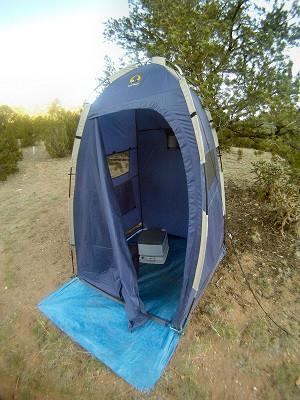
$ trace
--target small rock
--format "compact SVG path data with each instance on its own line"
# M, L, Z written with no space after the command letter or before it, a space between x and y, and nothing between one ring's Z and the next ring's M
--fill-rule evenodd
M5 286L4 290L7 290L8 288L9 287Z
M255 391L257 391L258 390L256 386L254 386L253 389Z

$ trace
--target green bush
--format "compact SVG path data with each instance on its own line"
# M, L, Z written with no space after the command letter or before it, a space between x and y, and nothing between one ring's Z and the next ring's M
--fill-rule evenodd
M4 130L5 131L0 132L0 180L2 181L6 180L8 175L17 171L18 171L18 161L22 159L22 154L19 148L16 138L11 135L8 131Z
M282 235L285 229L295 228L299 222L300 216L300 205L299 196L300 192L298 179L293 175L286 163L275 157L272 162L260 161L252 163L253 167L252 171L255 176L255 188L259 200L265 203L269 215L276 226L280 226Z
M80 113L63 109L59 104L55 103L49 108L48 115L49 116L45 117L42 137L47 151L52 158L60 158L65 156L71 153L77 126L79 121L79 114Z
M44 137L44 141L45 147L51 158L59 158L64 157L69 154L70 154L71 150L70 142L69 137L64 124L52 121L49 124L48 128Z
M16 114L11 108L3 104L0 108L0 180L2 181L6 180L7 176L12 173L17 172L18 168L17 164L20 159L22 159L22 154L18 146L17 140L15 136L11 132L10 128L14 120Z
M28 115L24 114L16 114L13 121L9 126L9 130L13 136L20 140L21 147L26 147L35 145L38 139L38 133L35 127L34 118Z
M76 130L79 119L79 112L65 110L56 100L49 109L47 115L42 115L33 117L15 111L9 107L4 105L0 106L0 180L5 180L10 173L14 173L18 170L17 163L23 157L18 145L19 140L21 147L31 146L35 145L38 140L43 140L47 151L52 158L63 157L71 153Z

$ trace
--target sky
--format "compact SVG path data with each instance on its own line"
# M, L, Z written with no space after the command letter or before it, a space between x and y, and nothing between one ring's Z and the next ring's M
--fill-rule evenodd
M101 74L104 68L104 57L107 53L111 58L117 60L123 55L123 51L116 44L105 42L103 36L104 22L109 18L116 18L128 15L128 7L127 0L0 0L0 103L22 108L31 113L45 111L54 99L58 99L62 105L70 108L79 107L90 94L97 84L97 79ZM300 70L299 49L293 49L289 54L294 61L294 73Z
M120 17L128 14L127 0L4 0L0 0L0 103L22 108L29 112L39 112L44 110L51 104L54 99L59 99L62 105L72 108L81 106L97 84L97 80L104 68L104 57L106 53L114 59L120 58L124 52L114 44L105 42L102 34L104 27L102 23L111 17Z

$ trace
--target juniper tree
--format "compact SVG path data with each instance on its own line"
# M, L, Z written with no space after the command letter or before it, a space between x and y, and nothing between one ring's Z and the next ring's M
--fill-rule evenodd
M285 117L289 114L293 119L297 112L299 96L299 76L292 77L292 64L286 52L288 48L299 45L300 33L299 23L300 8L298 2L294 2L288 7L284 1L265 2L265 7L259 2L244 0L134 0L129 2L129 16L117 19L109 19L106 24L105 35L108 40L113 40L123 47L129 55L145 60L156 55L165 56L168 62L178 65L197 91L201 93L205 105L211 109L216 127L224 144L231 143L235 137L247 136L248 140L257 147L266 145L266 140L276 140L280 134L289 129L290 140L295 146L297 126Z

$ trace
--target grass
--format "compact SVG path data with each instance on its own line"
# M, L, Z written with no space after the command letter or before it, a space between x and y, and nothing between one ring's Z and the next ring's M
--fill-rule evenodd
M37 350L25 353L24 346L10 346L14 336L16 327L14 324L18 318L18 313L14 313L13 315L0 321L0 346L1 350L0 369L0 373L11 377L16 384L14 398L23 400L36 398L51 397L52 387L63 396L68 395L75 399L93 399L93 393L96 393L95 386L99 381L104 380L108 370L105 366L90 356L82 350L67 337L43 318L39 318L32 323L32 333L37 345ZM106 398L103 393L103 399Z
M208 316L213 317L219 315L219 314L221 311L221 306L219 304L215 303L211 302L213 303L207 303L204 307L204 311Z
M264 319L257 319L251 321L242 332L241 339L241 346L246 347L254 351L268 352L273 354L277 354L282 352L295 350L297 347L299 327L299 324L295 322L289 322L287 329L292 334L287 334L276 327L272 326Z
M199 361L207 346L205 338L200 338L194 337L192 341L185 340L185 347L184 355L180 354L176 355L176 361L173 365L168 367L166 372L156 386L153 395L153 399L176 399L199 400L205 400L210 398L207 383L201 374L199 374ZM144 397L147 399L150 397L146 396Z
M272 389L268 389L268 391L265 395L265 399L268 400L280 398L278 399L282 400L298 400L300 397L300 388L295 384L300 375L300 365L295 363L290 363L284 362L276 367L272 367L271 373Z
M217 316L226 314L234 308L234 305L231 303L226 301L225 303L225 301L220 304L221 303L212 302L206 303L203 309L204 313L211 317L217 317Z
M17 283L18 276L17 272L19 269L19 267L14 264L13 261L13 257L10 257L7 262L4 269L4 283L7 288L12 288L16 287Z
M161 394L154 399L163 399L166 397L161 397L165 394L167 399L174 399L197 400L207 400L209 397L207 390L206 384L197 378L194 373L192 369L187 370L183 373L180 369L174 374L168 374L169 376L167 380L165 378L161 383L160 381L157 388L157 392Z
M4 235L0 238L3 243L3 249L2 253L4 256L3 270L4 272L4 286L7 286L8 288L12 288L16 287L17 283L18 276L17 272L21 268L15 264L15 259L14 255L12 255L15 250L16 244L14 239L8 235L4 237Z
M15 374L19 373L19 369L23 366L23 355L16 346L13 345L12 337L14 333L14 324L19 317L19 313L14 312L0 320L0 372L2 371L11 372Z
M32 331L39 348L37 361L38 360L43 362L36 362L25 382L27 386L34 385L38 389L45 387L49 387L49 380L55 383L55 389L64 394L70 394L74 393L74 386L76 389L76 383L79 379L81 383L79 391L79 395L87 391L90 396L95 382L99 381L108 371L105 366L82 350L67 337L45 319L39 318L34 323L32 327Z
M242 369L248 373L255 374L259 372L259 369L253 357L249 353L247 354L240 352L235 354L234 355L234 359L235 365L238 369Z
M228 340L233 340L237 338L238 338L239 335L237 331L234 326L228 323L224 322L216 322L218 323L214 324L215 332L217 334L222 338Z
M246 327L242 333L241 341L241 345L252 349L256 351L264 351L269 349L271 345L271 336L270 327L264 319L258 319L250 322Z
M277 278L278 280L281 284L285 283L293 277L297 272L296 270L288 266L283 266L285 267L279 267L276 271Z
M212 302L206 304L203 309L204 313L212 319L212 321L208 318L209 323L210 327L216 335L223 339L229 340L233 340L237 338L239 334L236 329L232 324L227 321L225 321L226 313L233 309L233 305L230 303L224 302L224 304L216 303Z
M7 342L9 337L12 332L14 322L18 319L19 315L19 313L17 312L13 312L8 316L7 316L4 318L0 319L0 345L5 344L5 342Z
M204 400L208 399L208 396L206 392L197 381L190 376L185 376L182 380L182 384L177 385L177 389L175 392L176 398L180 399L191 400Z
M270 288L271 284L270 285L270 280L268 278L264 277L257 277L256 279L256 283L261 289L265 290Z

